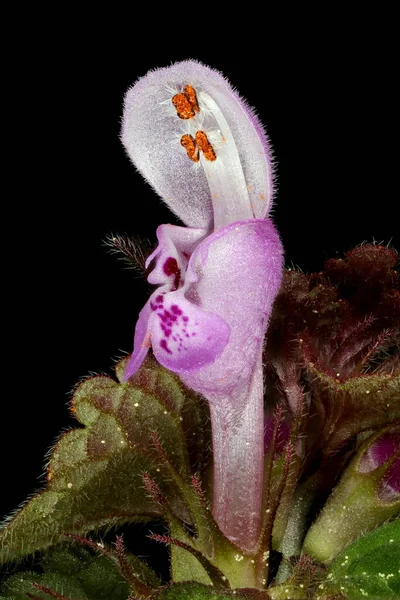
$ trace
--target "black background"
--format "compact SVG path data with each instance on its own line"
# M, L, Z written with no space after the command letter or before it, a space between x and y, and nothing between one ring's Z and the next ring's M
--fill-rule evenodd
M10 108L4 120L12 129L5 165L10 187L4 186L3 221L3 386L1 418L1 514L7 514L43 483L44 455L61 431L74 425L66 407L70 391L79 378L91 372L111 373L114 358L131 351L134 327L139 309L146 300L148 285L109 254L102 241L111 233L140 234L154 243L157 224L177 221L131 165L118 138L124 93L146 70L187 58L196 58L222 71L256 109L267 128L277 159L278 190L273 215L285 246L287 265L296 264L306 271L319 270L326 258L339 255L362 241L384 241L399 247L399 227L395 217L398 201L397 132L396 70L390 40L351 29L300 35L244 41L227 35L220 44L211 36L201 44L171 42L172 34L163 38L146 28L144 44L136 35L122 41L117 32L71 25L65 30L43 28L25 43L9 89Z

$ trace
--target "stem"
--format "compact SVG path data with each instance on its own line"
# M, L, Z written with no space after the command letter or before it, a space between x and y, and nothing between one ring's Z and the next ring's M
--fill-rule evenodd
M214 459L214 485L213 514L224 535L245 552L253 552L260 536L262 491L263 486L264 428L262 360L260 356L249 385L245 388L238 386L233 393L224 401L210 402Z

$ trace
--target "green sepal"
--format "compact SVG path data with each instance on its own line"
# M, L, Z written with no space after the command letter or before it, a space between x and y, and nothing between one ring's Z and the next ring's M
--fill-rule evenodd
M188 453L185 440L194 431L207 432L200 434L202 444L208 430L203 404L194 394L186 391L176 377L149 359L135 377L124 383L102 376L91 377L77 386L72 403L72 411L85 427L64 433L54 447L48 466L47 486L25 504L0 533L0 563L17 559L62 541L66 533L83 535L100 527L169 517L168 512L172 510L176 518L190 524L193 520L188 500L183 493L185 485L190 485L190 475L193 469L206 461L205 452L193 442ZM162 495L168 499L168 510L149 494L143 483L142 474L147 473L160 489ZM121 377L125 360L117 366L117 372ZM159 443L156 448L155 435Z
M269 600L269 595L265 592L254 589L247 588L231 590L223 590L203 584L194 582L181 582L170 586L156 593L152 598L159 600L223 600L227 598L232 598L246 600Z
M319 591L326 593L342 593L347 600L365 600L366 598L384 600L397 600L400 596L400 521L398 520L386 524L360 538L339 554L326 572L326 581L320 585Z
M373 530L388 520L394 518L400 514L400 499L389 502L385 502L379 498L377 491L378 484L386 468L384 464L378 468L368 472L360 472L358 468L360 461L368 447L381 433L377 433L362 444L356 455L346 469L341 479L308 532L304 541L303 550L321 563L327 564L335 558L343 549L362 535Z

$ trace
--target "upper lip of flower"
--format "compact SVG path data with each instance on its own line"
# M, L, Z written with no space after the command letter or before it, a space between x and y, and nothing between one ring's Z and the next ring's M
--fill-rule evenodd
M238 95L220 73L195 61L185 61L148 74L137 82L126 94L122 133L122 140L135 165L151 183L171 208L187 225L207 229L216 229L231 222L264 217L269 209L273 191L273 172L270 148L261 124L250 107Z

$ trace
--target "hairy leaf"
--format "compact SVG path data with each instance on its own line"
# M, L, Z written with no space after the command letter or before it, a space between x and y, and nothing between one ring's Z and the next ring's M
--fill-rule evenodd
M400 596L400 521L398 520L387 524L360 538L341 553L328 569L326 583L322 584L325 590L341 592L349 600L363 600L368 597L383 600L397 600Z
M204 405L192 394L186 391L175 376L149 360L135 377L125 384L103 376L90 377L77 387L72 402L72 411L84 427L64 433L55 446L48 465L48 479L46 488L28 501L0 532L0 562L13 560L58 543L66 533L83 534L103 526L166 517L165 507L151 494L142 481L144 473L156 483L162 496L168 499L168 509L178 518L188 523L192 520L191 512L182 493L184 485L190 486L192 469L206 463L205 454L196 443L191 442L191 455L187 453L185 437L192 435L192 429L201 432L205 427ZM117 374L121 377L125 360L117 366ZM200 434L202 444L207 434Z

